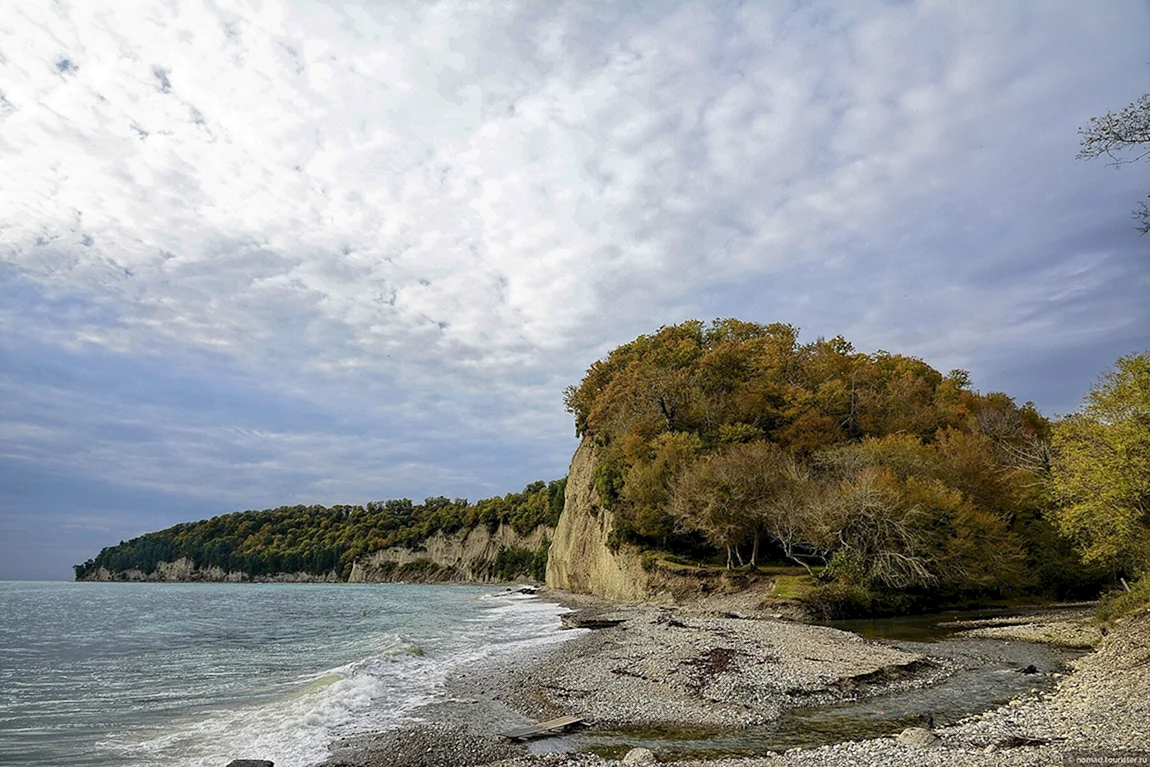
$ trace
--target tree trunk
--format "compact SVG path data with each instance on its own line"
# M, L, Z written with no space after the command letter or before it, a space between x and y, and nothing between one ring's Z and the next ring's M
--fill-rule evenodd
M750 565L753 569L757 564L757 557L759 549L760 537L758 533L755 533L753 541L753 546L750 561Z
M788 559L800 565L805 568L808 574L813 578L816 577L811 567L804 561L793 555L788 554Z
M732 555L731 546L728 544L726 547L726 553L727 557L726 562L726 569L729 570L733 569L732 559Z
M740 567L744 567L745 563L742 557L741 553L737 544L734 547L734 551Z

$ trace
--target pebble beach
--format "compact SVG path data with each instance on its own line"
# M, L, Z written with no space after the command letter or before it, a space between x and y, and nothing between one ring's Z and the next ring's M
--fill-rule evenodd
M790 615L704 604L680 607L624 606L584 597L553 593L549 596L577 609L571 625L597 625L603 628L575 630L571 640L451 679L446 700L427 707L416 720L395 731L359 737L339 744L324 767L518 767L616 765L621 761L583 753L532 753L530 746L505 739L497 734L513 727L565 715L581 716L595 727L656 727L743 728L771 721L786 710L882 695L901 688L934 684L950 672L945 662L835 629L807 624ZM1150 614L1137 615L1113 625L1103 637L1084 612L993 622L968 628L968 634L1078 646L1097 641L1097 649L1075 660L1053 688L1021 696L1002 706L946 725L910 733L746 757L674 762L685 767L751 767L797 765L857 766L862 765L1060 765L1072 754L1091 751L1132 753L1150 748ZM655 763L663 760L657 750L637 749L623 757L624 763Z

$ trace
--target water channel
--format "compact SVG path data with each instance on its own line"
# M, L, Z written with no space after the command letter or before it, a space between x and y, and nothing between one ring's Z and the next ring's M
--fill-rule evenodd
M1082 655L1083 651L1014 640L959 637L960 628L941 624L1001 616L1003 612L950 612L931 615L835 622L828 624L910 652L922 654L952 672L938 682L833 705L791 710L770 724L736 730L711 730L684 728L589 731L541 741L532 750L558 751L579 750L619 759L634 746L655 749L661 760L708 758L781 752L794 747L811 747L896 734L908 726L946 726L970 715L993 709L1020 695L1052 688L1069 661ZM1035 673L1022 673L1033 665Z

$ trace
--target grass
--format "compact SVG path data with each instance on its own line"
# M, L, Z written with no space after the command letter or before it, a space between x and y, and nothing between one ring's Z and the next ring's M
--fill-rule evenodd
M793 599L800 600L807 596L815 587L815 580L805 573L800 575L789 574L785 575L778 575L774 576L775 585L771 595L780 599Z

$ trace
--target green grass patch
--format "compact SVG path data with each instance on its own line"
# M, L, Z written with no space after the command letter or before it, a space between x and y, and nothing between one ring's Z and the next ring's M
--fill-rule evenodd
M789 574L785 575L776 575L774 579L775 585L772 593L776 598L785 599L796 599L801 600L808 596L816 586L814 579L804 573L800 575Z

